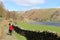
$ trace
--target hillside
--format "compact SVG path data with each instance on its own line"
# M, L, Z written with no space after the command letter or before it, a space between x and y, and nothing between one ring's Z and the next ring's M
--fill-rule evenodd
M48 9L34 9L26 11L23 16L28 19L30 20L39 21L60 21L60 9L56 8L52 8Z
M53 21L60 22L60 8L52 8L40 9L33 9L25 11L13 11L15 10L11 11L7 10L4 6L3 2L0 2L0 17L3 18L10 19L11 18L15 20L23 20L30 21L28 20L38 21L42 21L40 22L45 21Z
M0 4L0 17L3 18L10 19L11 18L15 20L21 20L19 21L23 20L30 21L30 20L43 22L44 21L51 21L60 22L60 8L52 8L40 9L33 9L25 11L10 11L5 9L2 1Z

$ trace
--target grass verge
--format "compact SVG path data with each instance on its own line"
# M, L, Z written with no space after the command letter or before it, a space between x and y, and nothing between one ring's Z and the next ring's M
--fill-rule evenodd
M20 28L21 28L21 27L25 29L23 30L30 30L39 31L43 31L41 30L45 31L49 31L56 32L59 36L60 34L60 27L54 26L42 25L38 25L28 24L23 22L19 22L17 23ZM14 33L18 39L19 40L26 40L26 38L25 37L20 35L16 33Z
M14 31L14 33L17 39L20 40L26 40L26 38L25 37L18 34Z

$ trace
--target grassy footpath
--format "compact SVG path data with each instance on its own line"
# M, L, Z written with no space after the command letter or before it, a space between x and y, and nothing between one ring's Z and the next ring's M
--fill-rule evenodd
M24 28L25 30L29 30L40 31L44 30L45 31L49 31L50 29L50 31L58 33L59 36L60 34L60 27L53 26L41 25L37 25L29 24L22 22L18 22L18 24L17 22L18 26ZM16 37L20 40L26 40L26 38L20 35L19 37L19 34L15 33Z
M2 18L0 18L0 40L2 36L2 31L1 24Z
M2 30L0 25L0 40L2 36Z

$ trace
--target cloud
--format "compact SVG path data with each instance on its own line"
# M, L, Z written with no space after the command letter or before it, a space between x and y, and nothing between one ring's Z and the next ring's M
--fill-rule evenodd
M30 6L34 5L41 4L45 3L45 0L10 0L13 2L17 4L17 5L26 6Z
M1 1L3 0L0 0Z
M4 0L0 0L0 4L2 4L2 1Z
M34 6L30 7L28 9L28 7L24 9L25 8L22 8L24 12L25 11L33 9L40 9L42 8L37 6Z
M1 3L3 0L0 0Z
M32 6L34 7L29 8L32 9L40 9L40 7Z
M56 8L60 8L60 6L58 7Z

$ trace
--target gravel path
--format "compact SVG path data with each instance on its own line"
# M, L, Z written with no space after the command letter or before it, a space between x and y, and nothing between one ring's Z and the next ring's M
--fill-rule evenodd
M3 33L2 31L2 36L1 40L17 40L17 39L13 33L12 36L7 34L8 32L8 27L7 27L3 25L2 24L2 29Z
M7 34L7 32L8 32L6 27L2 27L3 31L2 40L17 40L17 39L14 35L13 33L12 36Z

